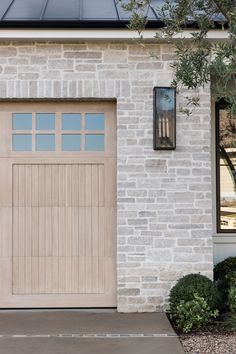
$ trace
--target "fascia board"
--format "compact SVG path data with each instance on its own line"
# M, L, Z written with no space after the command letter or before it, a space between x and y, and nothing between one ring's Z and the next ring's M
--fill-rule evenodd
M120 30L110 29L112 30L102 29L98 30L90 29L83 30L79 29L0 29L0 40L31 40L29 41L36 40L60 40L58 41L69 40L73 41L82 40L129 40L138 39L139 37L138 33L127 29ZM208 36L209 40L227 40L229 37L228 31L218 30L209 31ZM156 34L158 34L159 30L155 30L145 30L143 33L143 39L146 41L155 41L166 42L166 39L155 39ZM194 31L188 31L186 30L175 36L174 39L191 39L191 33Z

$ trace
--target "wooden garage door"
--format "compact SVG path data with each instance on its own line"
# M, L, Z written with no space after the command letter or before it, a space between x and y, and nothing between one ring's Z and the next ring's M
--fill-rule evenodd
M61 103L24 103L0 104L0 265L0 307L116 307L116 269L115 265L116 223L116 130L115 107L113 103L75 102Z

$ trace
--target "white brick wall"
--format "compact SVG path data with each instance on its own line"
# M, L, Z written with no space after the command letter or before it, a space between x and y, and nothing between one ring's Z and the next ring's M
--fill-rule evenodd
M117 180L118 184L117 196L118 200L118 254L117 258L118 286L118 311L153 311L165 309L170 288L179 277L190 272L200 272L211 277L212 271L212 217L210 143L210 95L208 90L203 91L201 97L201 105L190 119L177 113L177 149L173 151L152 151L153 119L153 86L169 85L171 80L171 72L169 64L173 56L172 48L166 44L150 44L143 47L130 42L125 43L92 42L75 44L47 43L13 43L0 45L0 98L103 98L117 98L118 170ZM150 53L156 54L158 58L151 57Z

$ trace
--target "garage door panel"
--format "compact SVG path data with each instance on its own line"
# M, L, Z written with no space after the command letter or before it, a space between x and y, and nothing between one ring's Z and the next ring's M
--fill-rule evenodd
M91 222L92 228L91 232L92 236L92 247L91 254L92 252L92 257L98 257L99 255L99 216L99 212L98 207L92 207L91 210Z
M104 267L105 273L104 279L105 285L105 293L108 294L113 294L114 292L114 287L116 286L115 282L115 278L109 279L109 275L111 272L115 272L115 267L114 258L112 255L111 257L107 257L105 260L105 269Z
M86 193L85 184L86 177L85 172L85 166L81 164L78 168L79 168L79 199L78 197L79 206L85 206L86 203L85 202Z
M104 202L105 193L105 189L104 182L105 178L104 173L104 165L101 165L101 163L98 167L98 172L99 174L98 179L99 187L98 185L99 194L98 205L101 206L99 207L104 206L105 200Z
M116 180L115 176L116 172L115 161L112 159L107 159L106 165L104 166L104 170L103 174L104 178L103 181L105 180L105 176L110 176L110 178L108 178L104 184L105 192L104 190L105 196L105 204L111 206L115 207L116 205L116 199L114 196L114 191L116 188Z
M46 245L46 227L45 223L46 215L46 208L44 207L39 207L38 209L39 217L39 221L38 228L39 226L38 233L39 236L38 241L38 253L39 257L45 257ZM26 222L28 223L29 221L27 220ZM22 237L23 239L23 234ZM21 240L21 236L20 239ZM21 243L21 241L19 242Z
M77 294L78 292L79 294L79 258L77 256L73 256L71 259L71 293Z
M46 175L46 169L47 165L38 165L38 198L39 206L46 206L46 178L50 178L50 176ZM33 189L36 187L33 185L30 187ZM34 169L35 166L31 166L31 169Z
M36 206L89 206L104 206L104 201L105 187L108 202L111 198L110 193L114 194L113 181L106 180L106 186L104 186L105 165L100 163L94 164L81 164L77 165L73 164L63 165L51 164L13 164L13 202L14 206ZM110 168L110 163L106 163L106 173L111 173Z
M25 245L24 256L28 256L27 257L31 256L32 252L32 238L31 234L32 226L32 208L30 207L26 207L24 208L25 214Z
M31 170L31 177L32 175L31 181L31 185L28 186L28 187L31 191L31 200L28 201L30 206L38 207L39 205L39 197L40 193L39 184L39 166L37 165L31 166L33 165L29 165L29 167ZM17 165L14 165L13 169L15 166L17 169ZM14 205L18 205L14 203L14 201L13 200ZM13 172L13 177L14 175L14 170ZM16 177L17 179L17 174ZM16 186L18 185L17 183Z
M60 103L40 104L28 103L22 104L14 103L14 114L11 105L0 104L0 121L4 121L4 133L7 132L7 138L0 139L0 184L5 187L0 189L0 281L3 285L0 290L0 307L103 307L116 305L115 235L116 231L115 205L116 185L116 164L115 121L114 106L109 103L103 104L88 104ZM48 131L36 130L41 116L37 113L55 117L55 130ZM19 121L26 113L33 126L27 131L20 131L14 123L14 117L18 114ZM68 129L66 124L80 113L81 127L76 123ZM100 125L93 119L101 119Z
M52 226L53 228L52 211L52 207L45 207L45 222L44 220L45 226L45 256L48 257L52 257L53 253L53 233Z
M86 249L86 223L85 225L86 208L82 207L80 207L78 211L79 215L78 221L79 227L79 236L78 245L79 247L78 252L80 257L85 257Z
M29 205L29 204L32 199L32 170L30 166L28 165L26 166L25 167L25 186L29 186L30 187L26 188L25 195L25 205Z
M39 257L38 260L38 271L39 277L38 275L39 283L39 291L38 289L39 294L45 294L46 292L46 271L47 273L46 266L46 257ZM26 290L25 288L25 292L26 294Z
M17 236L18 246L18 252L17 256L22 257L24 257L25 253L25 237L26 223L28 223L28 220L26 220L25 214L25 207L18 207L18 228L16 238ZM14 243L14 240L13 241Z
M99 165L91 165L91 186L92 204L90 205L97 207L98 207L99 203Z
M58 206L59 204L59 200L60 194L58 193L59 187L59 165L55 164L54 164L52 165L51 166L51 182L52 188L51 197L51 201L47 201L49 202L51 206Z
M13 255L12 262L12 276L14 280L12 284L12 292L13 294L17 294L19 292L18 288L19 288L18 284L19 280L19 272L18 257L14 257ZM2 268L2 261L0 264Z
M12 186L13 182L12 177L12 162L5 158L1 158L0 156L0 167L1 165L0 172L0 186L4 186L4 188L0 188L0 207L11 207L12 205L12 198L13 200L12 193Z
M104 208L104 188L99 178L104 177L104 165L97 164L59 165L59 187L56 193L64 195L53 200L60 202L58 207L53 204L52 194L48 194L51 198L46 197L48 186L53 184L52 178L54 165L45 164L37 165L13 165L13 172L14 188L22 188L20 193L14 193L13 202L13 248L14 252L13 263L13 294L71 294L76 293L95 294L104 293L106 288L105 279L105 264L110 262L107 257L111 257L113 253L112 241L110 242L114 217L114 210L108 206ZM78 193L77 206L72 206L76 200L72 198L73 192L72 187L74 178L78 179L78 186L84 186L86 196L80 201ZM35 188L33 184L26 185L25 180L26 174L33 176L37 175L38 199L26 191ZM27 182L34 181L30 177ZM39 205L34 204L36 199ZM82 175L82 183L79 182ZM47 183L48 179L52 181Z
M30 294L32 293L32 274L33 276L32 270L32 266L31 257L27 256L26 258L25 256L25 275L24 273L25 278L24 291L25 293ZM46 271L49 272L49 269Z
M26 204L26 190L30 188L31 187L26 185L25 174L25 166L23 165L18 165L17 168L16 172L14 170L13 173L13 177L16 173L16 187L18 192L18 206L20 207L24 207ZM12 204L15 205L15 204L16 203Z
M12 234L12 219L13 215L11 207L0 207L0 226L1 224L0 233L0 257L10 257L12 254L12 238L8 236Z
M54 294L58 294L59 292L59 257L54 257L52 258L50 263L52 268L52 285L50 289L51 293Z
M14 275L13 292L14 295L28 295L51 294L101 294L105 293L105 287L110 288L110 285L105 283L106 271L107 273L106 266L110 266L110 262L109 257L106 261L103 257L18 257L13 257L13 277Z
M99 207L98 212L98 228L99 236L98 253L99 257L104 257L105 255L105 208L101 207Z
M115 250L114 246L114 242L112 242L111 235L113 235L115 231L116 226L115 225L115 211L114 207L108 207L105 209L105 213L107 220L105 224L105 255L109 257L114 257Z
M73 192L71 198L71 206L74 207L78 206L79 204L79 165L72 165L71 168L71 175L72 173L71 182L72 190Z
M39 216L38 207L31 207L31 218L32 216L31 230L32 248L31 247L32 252L32 256L39 256ZM13 246L15 242L15 236L13 232ZM17 211L14 212L17 213L18 209L16 208L13 209ZM15 230L15 227L14 228Z

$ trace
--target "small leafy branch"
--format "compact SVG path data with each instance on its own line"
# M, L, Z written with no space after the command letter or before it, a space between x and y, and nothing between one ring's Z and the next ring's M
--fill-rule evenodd
M219 314L219 310L212 310L204 298L199 296L195 293L192 300L186 302L181 300L177 307L176 314L176 323L179 328L183 330L183 332L188 333L192 331L193 329L198 330L202 330L209 324L211 320L216 318Z
M231 113L236 114L236 0L220 0L216 1L210 0L165 0L163 5L157 10L159 18L163 25L161 30L156 35L157 40L164 39L169 43L173 44L175 49L175 59L171 66L173 70L174 79L172 85L179 89L186 89L196 94L185 97L187 103L185 108L182 108L182 112L190 115L192 111L199 103L199 98L196 93L199 89L210 86L213 99L217 101L223 98L228 102ZM129 28L138 32L141 40L147 24L147 9L150 4L150 0L129 0L122 6L131 13ZM209 39L209 32L217 28L227 32L229 38L215 41ZM190 37L186 38L186 30L190 31Z

